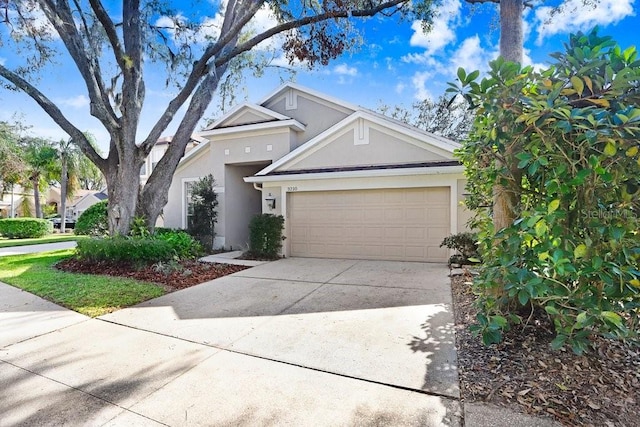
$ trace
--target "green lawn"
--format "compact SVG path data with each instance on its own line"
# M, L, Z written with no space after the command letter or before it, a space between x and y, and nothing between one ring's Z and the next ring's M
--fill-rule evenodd
M87 238L87 236L79 236L72 234L51 234L41 238L17 239L9 239L0 237L0 248L8 247L40 244L61 242L68 241L78 241L76 240Z
M41 253L0 257L0 281L14 286L88 316L95 317L163 295L165 291L158 285L136 281L130 279L67 273L58 270L53 267L55 263L72 255L73 249Z

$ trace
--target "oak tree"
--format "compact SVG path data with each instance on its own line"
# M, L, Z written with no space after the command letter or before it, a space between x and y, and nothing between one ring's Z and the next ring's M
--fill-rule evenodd
M307 66L325 65L361 40L353 20L370 17L396 15L406 19L424 21L427 28L432 17L434 0L343 0L313 1L257 0L198 1L190 2L191 20L185 11L172 10L171 6L186 8L182 2L133 0L106 2L98 0L8 0L0 3L6 28L1 34L3 44L21 52L24 62L15 66L0 63L0 76L9 88L21 91L33 99L70 137L105 176L109 193L109 229L111 234L127 234L134 216L144 217L151 228L167 202L172 176L197 125L211 101L218 86L232 65L263 43L271 41L279 43L288 61L303 61ZM90 103L90 114L97 119L109 134L109 150L105 158L98 153L81 130L38 85L37 74L54 65L54 61L70 61L76 68L84 84ZM178 89L149 131L142 134L140 120L146 97L153 64L166 66L166 79ZM144 186L140 186L139 174L141 166L162 134L175 119L177 126L172 142ZM270 16L270 24L260 29L255 20L259 12Z

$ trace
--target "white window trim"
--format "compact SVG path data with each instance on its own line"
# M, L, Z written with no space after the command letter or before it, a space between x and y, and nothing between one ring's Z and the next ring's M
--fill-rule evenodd
M187 228L187 222L186 207L187 209L186 198L185 185L190 182L195 182L201 179L200 177L195 177L191 178L181 178L181 201L182 199L181 208L181 218L182 228L186 230Z

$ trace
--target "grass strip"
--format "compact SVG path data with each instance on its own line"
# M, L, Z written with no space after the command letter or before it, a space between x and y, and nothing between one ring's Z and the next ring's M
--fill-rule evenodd
M17 239L9 239L0 237L0 248L21 246L41 244L62 242L69 241L76 241L82 239L89 238L86 236L81 236L70 234L52 234L41 238Z
M91 317L95 317L163 295L165 292L163 288L155 284L142 282L131 279L106 276L78 274L65 272L55 269L54 265L59 261L73 255L73 249L49 252L0 257L0 281L32 293L45 299Z

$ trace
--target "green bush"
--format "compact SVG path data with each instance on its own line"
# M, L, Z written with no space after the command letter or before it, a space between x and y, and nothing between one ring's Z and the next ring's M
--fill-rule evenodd
M595 31L571 36L565 52L552 55L558 60L551 68L540 72L498 59L492 62L490 73L478 84L477 73L458 72L466 95L479 108L473 130L461 153L469 181L467 203L477 207L480 248L484 265L474 283L481 300L477 329L486 344L500 342L503 331L532 312L547 313L557 335L551 345L555 350L567 344L578 355L589 349L592 335L634 340L638 338L640 307L640 97L640 65L635 48L622 49L608 37L600 37ZM520 217L512 225L501 230L493 230L490 210L481 208L492 198L493 187L498 182L518 194ZM516 162L506 164L502 153L515 152Z
M81 240L77 242L77 256L82 259L95 262L106 261L139 264L151 264L162 261L168 261L174 259L175 252L170 243L164 240L149 238L128 238L119 236L111 238L98 238Z
M108 201L104 200L91 206L81 214L77 221L73 232L78 235L87 235L99 237L108 235L108 210L107 206Z
M173 231L146 237L131 237L97 238L78 241L77 254L79 258L92 261L130 262L134 264L151 264L159 262L174 261L186 259L192 259L202 254L202 246L185 231Z
M8 218L4 219L0 219L0 235L10 239L36 238L42 237L53 232L53 223L47 220L36 218Z
M475 233L467 232L464 232L451 235L445 238L440 245L440 248L444 246L450 249L454 249L458 252L449 258L449 265L455 264L462 265L470 265L480 262L480 256L478 251L477 236Z
M203 246L187 232L180 230L163 229L159 231L156 228L155 238L167 242L173 249L176 257L180 259L190 259L195 258L204 254Z
M249 255L258 258L274 259L279 258L284 238L283 234L284 224L284 217L279 215L265 214L258 214L250 221L249 228L250 232L249 251Z
M189 203L189 209L192 213L189 217L187 231L193 236L208 250L213 250L215 234L215 225L217 222L217 208L218 204L217 195L215 191L215 181L213 175L210 174L202 178L192 184L191 193L191 197Z

